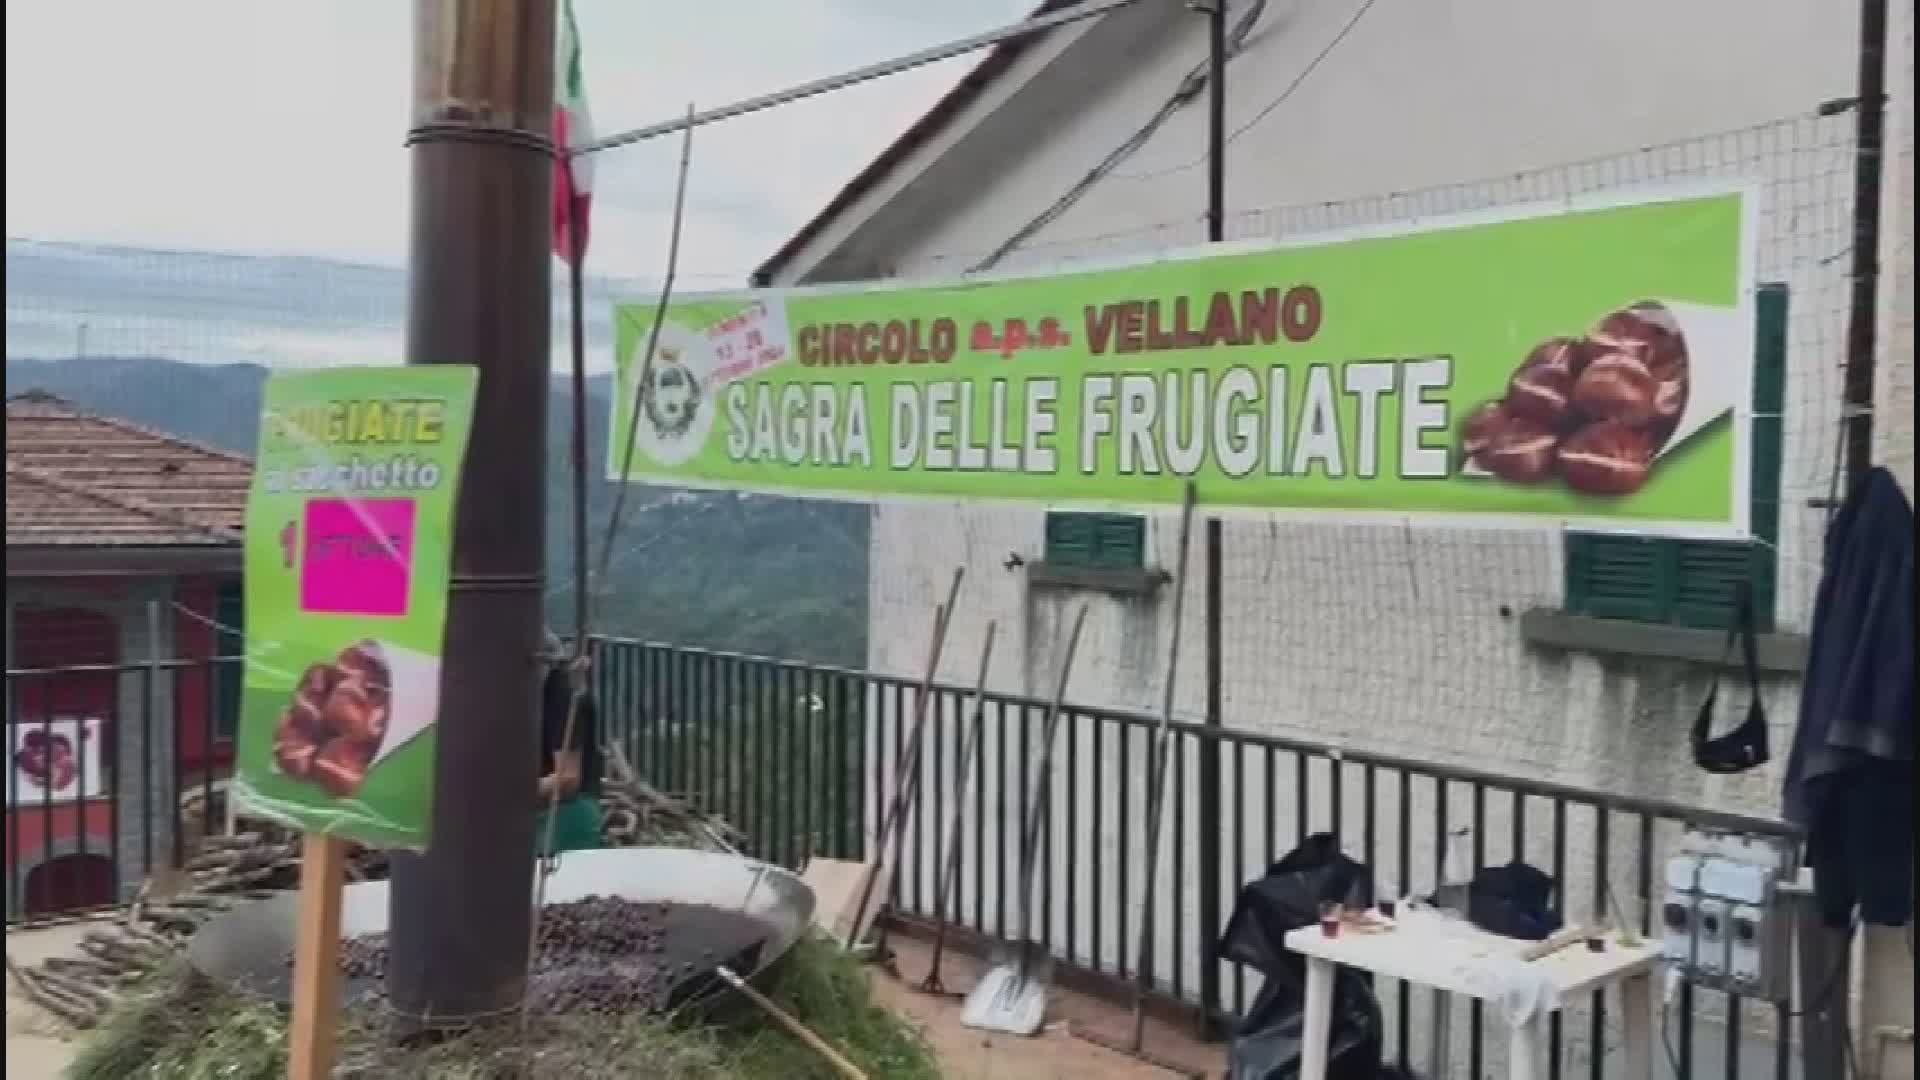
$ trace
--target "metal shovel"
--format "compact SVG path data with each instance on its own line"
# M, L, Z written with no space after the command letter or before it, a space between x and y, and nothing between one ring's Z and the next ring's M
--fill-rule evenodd
M1019 879L1019 914L1016 939L1010 951L1004 947L965 1001L961 1018L964 1026L1025 1036L1037 1034L1044 1022L1046 1006L1046 984L1050 976L1050 959L1030 941L1032 894L1042 810L1049 801L1052 757L1057 727L1071 668L1088 609L1084 602L1078 609L1066 645L1054 693L1044 723L1036 793L1023 828Z

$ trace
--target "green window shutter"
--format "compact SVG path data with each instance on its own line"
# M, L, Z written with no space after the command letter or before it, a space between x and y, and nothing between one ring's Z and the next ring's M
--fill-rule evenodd
M1568 609L1575 613L1594 617L1665 623L1671 610L1677 564L1674 544L1667 540L1608 534L1570 533L1567 537L1566 581Z
M1145 566L1145 518L1135 515L1060 512L1049 512L1046 519L1044 561L1050 565L1095 569L1137 569Z
M1095 566L1107 569L1139 569L1145 565L1145 518L1136 516L1104 515L1096 522L1096 543Z
M1752 549L1754 566L1753 593L1758 628L1767 632L1775 627L1781 508L1781 479L1784 461L1783 436L1789 324L1789 291L1783 283L1761 285L1757 297L1757 347L1754 398L1754 417L1751 433L1752 527L1759 544Z
M1731 624L1735 582L1752 582L1757 625L1762 631L1773 629L1776 592L1783 420L1788 324L1788 289L1782 284L1766 284L1757 289L1755 376L1750 440L1751 526L1758 543L1645 539L1605 534L1569 533L1566 538L1565 585L1567 611L1591 616L1717 629Z
M1770 569L1772 560L1762 557L1768 550L1757 545L1733 542L1675 542L1677 568L1673 601L1668 620L1676 625L1699 628L1721 629L1730 626L1733 620L1735 587L1743 580L1754 584L1756 622L1761 622L1762 598L1761 571Z
M1044 559L1047 563L1065 566L1083 567L1091 565L1095 547L1095 534L1091 515L1067 513L1049 513L1046 518Z
M215 655L221 657L240 657L245 652L243 592L241 582L235 581L221 585L216 600L215 619L218 624L215 634ZM233 739L237 731L244 663L236 661L218 664L215 680L216 738Z

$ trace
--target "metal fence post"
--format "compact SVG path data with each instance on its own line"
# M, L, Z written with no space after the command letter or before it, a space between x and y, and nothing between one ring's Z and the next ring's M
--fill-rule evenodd
M185 861L184 831L185 821L180 807L181 776L178 697L177 686L180 677L177 672L168 672L166 682L162 683L161 629L162 625L160 602L149 598L144 605L147 653L143 729L143 761L150 763L154 756L149 742L155 737L151 719L156 713L166 718L163 748L166 754L164 772L166 780L161 786L165 805L161 813L168 829L169 869L178 869ZM152 814L151 775L144 775L142 814ZM150 818L142 827L151 831L154 823ZM120 788L116 769L116 797ZM122 737L115 732L116 743Z
M1849 1002L1852 982L1851 961L1852 934L1824 926L1813 895L1811 872L1803 871L1799 880L1782 886L1792 910L1798 969L1798 1004L1802 1034L1802 1075L1808 1077L1845 1076ZM1777 1037L1790 1037L1784 1031Z
M1223 545L1221 520L1212 516L1206 521L1205 568L1206 606L1206 691L1205 724L1209 735L1200 742L1197 791L1199 927L1201 966L1199 976L1200 1015L1198 1027L1202 1038L1212 1039L1216 1033L1214 1019L1220 1012L1220 964L1216 948L1221 929L1222 873L1221 841L1223 829L1220 756L1225 747L1215 735L1222 726L1222 569Z

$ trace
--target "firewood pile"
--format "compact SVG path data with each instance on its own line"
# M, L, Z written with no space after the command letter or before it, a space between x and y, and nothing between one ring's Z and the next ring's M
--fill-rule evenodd
M184 866L154 875L143 884L132 903L115 916L95 920L78 942L78 956L53 957L29 968L7 959L7 973L27 998L77 1030L96 1027L127 988L184 953L186 943L205 922L236 905L298 887L301 844L297 832L250 819L234 834L196 835ZM616 746L608 746L602 787L603 841L606 847L661 846L736 851L745 838L723 819L698 811L686 800L659 792L639 776ZM181 795L182 827L225 822L225 783L207 789L197 786ZM386 852L353 847L346 863L349 881L385 880L388 868Z
M191 882L194 871L147 881L131 905L117 916L96 920L77 942L77 955L52 957L35 966L22 968L7 958L7 972L25 997L56 1018L78 1029L93 1028L109 1012L124 990L180 955L194 932L209 919L241 902L271 895L271 889L233 888L226 892L183 892L164 896L171 885ZM214 877L215 887L233 877ZM252 869L239 876L246 877L258 872Z
M654 846L695 848L716 851L738 851L746 837L720 817L697 810L689 800L662 793L641 778L616 745L609 744L605 751L606 770L602 780L603 842L608 847Z

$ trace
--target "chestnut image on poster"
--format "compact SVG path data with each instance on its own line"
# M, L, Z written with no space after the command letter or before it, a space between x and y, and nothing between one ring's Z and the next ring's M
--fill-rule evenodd
M1460 431L1460 453L1468 463L1508 483L1530 485L1557 482L1584 494L1621 497L1639 490L1650 477L1659 453L1673 436L1689 399L1690 361L1686 339L1672 312L1656 301L1643 301L1607 314L1584 337L1553 337L1534 346L1511 375L1502 398L1482 404L1468 415Z
M283 774L318 786L334 797L352 796L359 790L387 734L391 711L392 677L386 660L377 642L363 641L343 649L332 661L311 664L300 678L276 728L273 751L275 763Z

